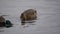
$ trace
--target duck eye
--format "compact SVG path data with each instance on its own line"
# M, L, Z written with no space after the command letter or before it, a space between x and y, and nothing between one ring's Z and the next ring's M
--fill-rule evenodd
M36 14L36 11L35 12Z

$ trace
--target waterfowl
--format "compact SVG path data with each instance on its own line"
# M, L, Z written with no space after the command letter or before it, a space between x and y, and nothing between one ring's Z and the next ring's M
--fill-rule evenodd
M0 16L0 27L8 27L6 28L11 27L12 27L13 24L10 22L12 21L6 20L5 19L3 16Z
M2 16L0 16L0 27L4 27L5 25L5 18Z
M24 21L35 20L37 17L37 11L33 9L29 9L25 11L21 14L21 16L20 17L22 21Z
M27 9L29 10L25 10L22 14L21 12L20 20L21 18L21 23L23 26L26 22L24 21L29 21L38 19L37 18L37 11L33 9Z

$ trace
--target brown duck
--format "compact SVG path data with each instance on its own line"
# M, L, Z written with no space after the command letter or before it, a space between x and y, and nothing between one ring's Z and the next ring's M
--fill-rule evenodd
M6 26L5 25L5 18L2 16L0 16L0 27Z
M33 9L27 9L29 10L26 10L21 14L20 19L21 17L21 22L24 23L26 22L24 21L29 21L37 19L37 11Z

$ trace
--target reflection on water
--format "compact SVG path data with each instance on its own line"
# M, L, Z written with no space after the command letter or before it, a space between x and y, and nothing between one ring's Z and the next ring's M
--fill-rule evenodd
M0 32L4 32L4 30L0 30Z
M4 30L1 30L0 32L4 32Z
M37 21L24 21L20 23L22 24L20 25L25 25L27 23L33 23Z
M22 23L20 24L24 27L23 28L29 27L29 25L37 25L35 24L36 20L35 21L33 20L29 21L20 22ZM27 24L27 25L26 26L26 24Z
M0 32L4 32L5 31L1 29L4 29L4 27L0 27Z

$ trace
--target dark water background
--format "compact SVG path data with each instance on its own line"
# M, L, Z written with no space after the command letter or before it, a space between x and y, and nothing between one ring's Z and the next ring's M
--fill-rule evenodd
M9 28L5 28L4 26L4 28L0 28L0 34L60 34L60 0L0 0L0 15L4 15L4 18L7 20L9 20L14 24L13 27ZM28 8L32 8L37 10L38 16L37 14L38 17L36 21L37 22L31 23L27 23L23 26L22 27L21 22L20 18L19 18L21 13L25 10L30 9Z

